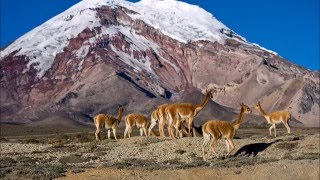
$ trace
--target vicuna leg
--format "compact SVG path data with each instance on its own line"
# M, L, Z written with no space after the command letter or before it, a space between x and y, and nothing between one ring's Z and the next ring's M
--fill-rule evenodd
M128 132L129 126L128 128L127 124L124 132L124 137L125 139Z
M131 138L132 128L133 127L129 127L128 131L128 135L130 139Z
M150 137L151 131L156 124L156 121L154 120L152 120L151 124L148 130L148 134ZM160 133L160 128L159 131ZM161 136L161 135L160 134L160 136Z
M117 138L116 133L116 129L114 127L113 132L113 134L116 141L118 141Z
M96 140L99 141L100 141L99 132L100 134L101 129L98 124L97 126L96 124L96 129L97 127L95 134Z
M192 129L193 133L193 137L197 137L196 134L195 128L193 127Z
M111 133L109 128L108 133L108 139L110 139L110 133Z
M138 128L140 129L140 136L143 136L143 129L142 128Z
M205 158L205 145L208 144L208 143L210 139L210 134L204 133L203 132L203 136L204 140L203 138L202 150L203 160L207 160Z
M160 122L159 123L159 130L160 136L161 138L165 137L164 130L164 123Z
M290 134L291 132L290 128L287 121L282 123L285 125L285 126L287 130L287 133Z
M181 138L182 136L181 127L180 129L181 125L181 121L179 118L175 126L176 132L174 133L176 133L175 137L178 138L180 136ZM178 135L179 133L179 136Z
M147 133L147 128L145 127L143 128L146 138L148 136Z
M173 131L173 128L171 124L168 128L169 134L172 139L175 139Z
M273 124L274 132L274 137L276 137L276 128L275 124Z
M228 158L234 149L234 144L232 139L227 139L228 143L229 141L230 149L228 153L227 156Z
M229 143L227 139L225 140L227 149L227 153L229 153L230 149Z
M176 117L174 120L172 113L169 112L167 116L168 124L167 128L168 127L169 134L172 139L175 139L174 135L173 128L177 119Z
M163 128L159 123L159 129L160 137L163 138L164 136L163 132Z
M211 141L211 144L210 145L212 149L212 151L217 158L219 158L219 157L214 148L215 144L217 141L216 137L214 135Z
M188 137L192 136L191 135L191 129L193 118L188 118Z
M270 136L272 136L272 132L273 126L272 124L271 127L269 129Z

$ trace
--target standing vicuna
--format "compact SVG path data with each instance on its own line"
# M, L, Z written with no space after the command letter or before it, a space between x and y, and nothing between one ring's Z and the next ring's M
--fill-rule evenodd
M164 131L164 127L166 123L167 125L167 120L165 112L166 107L170 106L168 105L170 104L161 104L157 109L152 112L151 117L151 124L149 128L149 133L156 124L157 122L159 123L158 125L159 129L160 137L165 137Z
M117 141L116 132L116 130L121 120L123 113L124 110L122 106L120 104L118 107L118 118L116 118L110 115L106 114L99 114L94 117L94 123L96 127L96 129L95 136L97 141L100 141L99 134L104 124L106 130L108 130L108 139L110 139L110 129L114 130L113 131L113 134L115 138L116 142Z
M283 123L287 130L288 135L289 134L291 133L290 128L288 124L288 122L291 118L291 116L290 112L286 111L279 111L273 112L269 114L266 114L262 108L260 102L258 102L255 107L259 111L261 115L265 117L265 118L269 124L272 124L270 128L269 129L270 137L272 134L272 130L274 127L274 135L276 138L276 128L275 124L279 124L281 122Z
M234 149L234 146L233 139L237 129L238 129L243 120L244 113L251 113L251 109L248 106L241 103L241 108L240 113L238 119L231 123L224 121L216 120L212 120L207 122L202 126L203 136L202 152L203 156L203 160L205 160L205 145L210 141L210 137L212 137L211 143L210 145L215 156L218 158L218 156L214 149L214 146L218 139L220 139L223 135L226 139L226 144L228 152L226 156L228 157Z
M161 104L157 109L152 112L151 117L151 124L148 131L148 135L150 136L150 134L154 126L159 122L158 127L159 125L159 129L160 137L162 138L166 137L164 131L164 127L166 123L167 125L167 119L165 111L166 107L170 106L168 105L170 104ZM188 135L188 130L186 126L182 123L181 123L180 127L181 131L187 135ZM194 138L195 136L194 130L198 131L199 134L201 134L202 128L198 128L196 127L192 124L192 131Z
M148 124L149 124L148 120L144 115L140 114L130 114L126 116L125 121L126 127L124 133L124 138L126 138L127 133L130 139L131 135L131 133L134 126L137 126L135 127L140 128L140 136L142 136L144 131L146 138L147 136L147 132Z
M188 133L190 137L192 123L194 118L205 106L211 98L213 98L211 91L207 89L205 98L201 104L197 105L189 103L180 103L172 104L166 107L166 111L168 119L168 130L170 135L172 139L176 139L173 133L173 127L175 127L176 131L176 137L179 131L180 125L182 121L186 121L188 125Z

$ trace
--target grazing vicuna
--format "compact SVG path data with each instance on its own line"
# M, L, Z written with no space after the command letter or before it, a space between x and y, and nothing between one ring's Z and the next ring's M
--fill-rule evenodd
M287 133L290 134L291 132L290 128L288 124L288 122L291 118L291 116L290 112L286 111L279 111L273 112L269 114L266 114L264 110L262 108L260 102L258 102L255 107L259 111L261 115L265 117L265 118L269 124L272 124L270 128L269 129L270 137L272 134L272 130L274 127L274 135L276 138L276 128L275 124L278 124L282 122L286 128L287 129Z
M186 135L187 136L193 135L191 136L196 137L196 132L200 134L201 136L202 134L202 129L201 125L200 127L196 127L193 123L192 125L191 134L188 134L188 129L186 125L183 124L185 123L181 123L180 128L182 133Z
M197 105L189 103L178 103L172 104L166 107L165 111L166 111L168 119L168 128L169 134L172 139L176 139L173 133L173 127L175 127L176 131L176 136L179 131L180 125L182 121L186 121L188 125L188 131L189 137L191 134L191 129L194 118L205 106L210 99L213 98L212 94L210 90L206 90L206 94L205 98L201 104Z
M121 120L124 108L123 110L123 108L120 104L118 107L118 117L116 118L110 115L106 114L99 114L94 117L94 123L96 127L96 129L95 136L97 141L100 141L99 134L104 124L105 128L108 132L108 139L110 139L110 129L114 130L113 131L113 134L115 138L116 141L117 139L116 134L116 130Z
M131 135L131 133L134 126L135 126L140 129L140 136L142 136L144 131L146 138L147 136L147 132L148 124L149 124L148 120L144 115L140 114L130 114L126 116L125 121L126 127L124 133L124 138L126 138L127 133L130 139Z
M228 152L226 156L228 157L234 149L234 146L233 139L237 129L238 129L243 120L244 113L251 113L251 109L246 105L245 106L242 102L240 113L238 119L231 123L225 121L217 120L213 120L206 122L202 127L203 134L203 138L202 151L204 161L205 159L205 145L209 142L211 137L212 137L211 144L212 145L210 145L215 156L218 157L217 153L216 153L214 148L215 144L219 138L220 139L223 135L226 139L226 144Z

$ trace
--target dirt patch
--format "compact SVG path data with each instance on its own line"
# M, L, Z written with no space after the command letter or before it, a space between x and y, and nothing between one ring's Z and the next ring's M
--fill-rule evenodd
M284 142L277 144L275 147L279 149L292 150L294 150L298 145L298 143L291 143L287 142Z

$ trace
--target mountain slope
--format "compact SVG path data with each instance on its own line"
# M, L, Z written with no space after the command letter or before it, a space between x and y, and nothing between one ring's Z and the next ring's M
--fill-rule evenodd
M252 105L260 100L268 112L280 109L287 109L291 111L295 119L309 126L319 126L319 72L312 72L288 62L275 53L248 42L221 23L210 14L197 6L174 0L144 0L137 3L111 0L84 0L26 34L1 51L1 121L21 121L25 122L43 119L49 114L60 112L67 113L71 118L81 121L90 121L90 117L99 112L116 114L116 104L123 104L127 113L136 111L148 114L158 105L182 100L184 96L198 92L209 86L223 86L226 90L225 94L216 94L214 100L223 106L214 103L210 108L219 110L208 113L206 117L234 119L234 110L225 107L238 108L238 101ZM196 103L201 102L203 98L199 98Z

